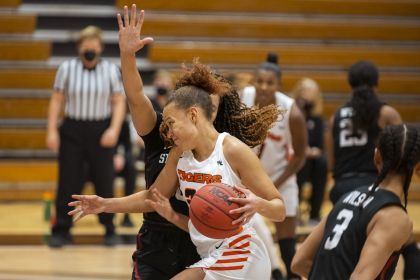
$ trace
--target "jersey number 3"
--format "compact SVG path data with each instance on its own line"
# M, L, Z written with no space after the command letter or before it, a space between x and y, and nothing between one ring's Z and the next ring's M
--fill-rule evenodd
M338 244L340 240L342 235L347 228L350 222L353 217L353 213L352 211L347 209L342 209L339 213L337 217L337 221L342 223L337 223L332 230L333 232L327 239L325 243L324 248L326 250L331 250L335 248Z

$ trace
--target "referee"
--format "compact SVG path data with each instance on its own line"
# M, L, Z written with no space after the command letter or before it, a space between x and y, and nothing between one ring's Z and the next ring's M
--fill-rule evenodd
M93 183L97 194L104 197L112 197L114 176L113 160L114 150L125 114L125 101L119 67L99 57L103 50L101 31L98 27L89 26L81 31L77 45L79 57L63 62L57 71L52 95L50 100L48 118L47 145L49 149L58 152L59 172L56 199L56 219L53 224L51 236L49 242L50 247L61 247L72 242L70 231L72 220L68 213L71 209L67 204L71 199L71 195L82 191L86 177L85 170L89 170L89 177ZM113 222L113 214L99 214L99 219L106 229L104 244L110 246L118 244L121 240L115 233L115 228ZM58 129L58 121L64 105L64 120Z

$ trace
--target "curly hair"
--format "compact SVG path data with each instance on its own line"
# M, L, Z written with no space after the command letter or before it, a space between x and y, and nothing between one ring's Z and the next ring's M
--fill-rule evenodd
M266 137L268 131L282 112L277 106L272 105L261 108L256 107L248 108L241 102L237 91L230 82L221 75L215 73L207 66L200 63L198 59L194 59L191 69L184 66L184 73L180 78L176 84L175 92L171 96L167 104L174 102L179 108L186 109L194 105L200 106L204 111L206 116L210 121L212 113L216 110L211 102L210 95L213 94L220 96L220 101L216 117L213 124L218 132L227 132L234 136L249 146L252 147L262 144ZM161 133L166 142L172 142L166 136L168 129L168 125L162 122L161 129Z

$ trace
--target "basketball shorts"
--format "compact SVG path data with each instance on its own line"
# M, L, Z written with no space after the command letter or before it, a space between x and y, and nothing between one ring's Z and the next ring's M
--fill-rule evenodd
M233 279L237 280L241 279L252 280L269 280L271 275L271 266L267 251L263 243L257 235L252 227L244 225L244 229L238 234L228 238L222 239L214 239L208 238L200 234L190 221L189 226L190 234L201 255L202 259L188 268L202 268L205 273L205 280L227 279L225 280Z
M137 248L132 257L134 266L132 275L132 279L151 280L161 280L170 279L190 265L195 263L200 259L195 246L192 242L189 233L170 225L150 225L144 223L137 237Z

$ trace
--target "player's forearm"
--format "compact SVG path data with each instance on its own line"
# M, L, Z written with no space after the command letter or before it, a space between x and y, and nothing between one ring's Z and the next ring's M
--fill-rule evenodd
M137 106L144 102L145 97L143 91L144 88L142 80L137 68L136 62L136 58L135 53L121 53L121 65L124 88L130 106Z
M123 96L114 96L113 99L113 108L111 121L110 128L114 129L119 135L121 128L125 115L125 100Z
M261 198L260 205L257 210L258 213L263 216L273 221L280 222L284 220L286 216L284 203L282 199L278 198L275 198L271 200L266 200L262 199Z
M61 110L63 99L61 93L54 92L50 99L48 113L48 119L47 130L50 131L55 130L57 129L58 121Z
M154 211L152 207L148 206L145 202L149 195L149 190L144 190L139 192L138 192L131 195L119 198L111 198L105 199L105 208L104 212L111 213L139 213L150 212Z
M303 166L306 158L304 154L299 156L295 156L289 161L287 166L283 173L282 174L274 183L274 185L278 188L282 186L289 178L290 177L298 172Z
M313 262L312 260L307 260L295 261L296 257L294 257L292 262L291 269L293 272L305 278L308 278L310 270L311 270Z
M144 135L150 132L156 124L156 114L154 111L152 104L147 96L145 96L144 91L143 83L137 67L135 54L127 53L121 53L121 63L123 82L132 119L137 132L140 135Z
M187 232L189 232L188 225L189 217L186 216L181 214L174 211L173 212L173 213L169 219L168 218L169 222L170 222L178 227L183 230Z

